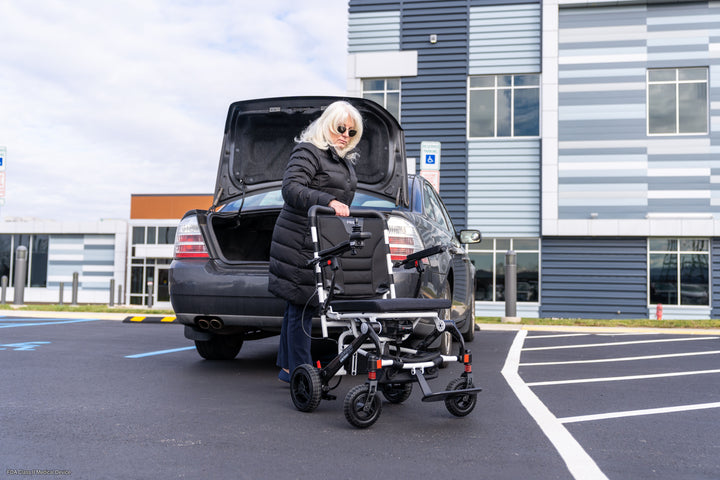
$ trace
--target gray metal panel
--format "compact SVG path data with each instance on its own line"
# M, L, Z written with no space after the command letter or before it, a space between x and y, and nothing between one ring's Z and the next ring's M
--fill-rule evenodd
M645 239L565 237L549 238L542 238L541 259L541 292L542 304L540 310L540 317L573 318L648 318L647 297L647 256Z
M400 49L400 10L377 12L366 12L350 11L348 25L348 53L384 51L396 51Z
M540 140L517 140L499 141L492 141L469 141L468 170L468 224L480 228L486 237L540 237Z
M539 3L526 3L471 7L469 23L469 75L485 74L535 73L540 71L541 55L541 9Z
M560 8L559 15L558 193L558 215L560 219L588 219L593 212L606 219L646 218L647 213L720 213L720 201L708 198L720 183L712 180L712 171L720 168L720 159L716 153L720 140L720 134L712 128L719 123L720 111L710 110L710 135L693 136L647 136L645 71L649 68L709 66L708 105L717 104L720 99L720 89L713 86L713 70L720 62L712 53L714 40L708 41L708 26L720 22L720 10L709 7L707 2L669 4L644 4L595 7ZM612 148L624 144L646 150L633 153L616 151ZM585 141L589 147L575 151ZM667 37L652 32L671 32Z

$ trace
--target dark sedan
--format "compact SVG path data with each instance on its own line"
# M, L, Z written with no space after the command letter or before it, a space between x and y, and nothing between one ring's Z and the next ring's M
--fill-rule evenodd
M267 292L270 237L283 202L280 192L283 171L298 133L337 97L293 97L238 102L231 105L226 125L213 206L208 210L194 210L186 213L177 230L174 259L170 269L170 298L178 320L185 325L185 336L193 340L200 355L207 359L230 359L236 356L244 341L279 334L286 303ZM478 242L481 234L475 230L455 231L444 205L432 186L420 176L407 175L403 132L396 120L378 104L362 99L348 99L363 115L365 132L358 148L362 157L357 167L358 187L353 206L386 211L390 235L392 260L399 260L412 253L434 245L447 246L444 252L429 258L418 289L418 273L414 270L398 269L395 275L397 297L419 296L452 298L452 306L443 316L455 321L466 340L472 340L474 333L474 270L462 244Z

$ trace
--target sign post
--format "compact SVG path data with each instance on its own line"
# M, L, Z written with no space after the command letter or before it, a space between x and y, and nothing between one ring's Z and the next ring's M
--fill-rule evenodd
M0 206L5 205L6 185L6 171L6 160L7 150L5 146L0 146Z
M421 141L421 148L420 175L427 179L433 186L438 193L439 191L440 175L441 143L436 141Z

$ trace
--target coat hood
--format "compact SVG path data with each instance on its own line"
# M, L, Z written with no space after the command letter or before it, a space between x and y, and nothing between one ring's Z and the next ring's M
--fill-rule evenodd
M280 97L236 102L230 105L226 122L213 203L215 207L257 190L281 187L284 171L296 142L295 138L332 103L339 100L347 101L357 108L363 118L364 133L355 151L359 153L359 159L355 167L358 179L358 190L369 191L382 196L400 206L408 206L408 194L404 134L397 120L386 110L370 100L358 98L328 97Z

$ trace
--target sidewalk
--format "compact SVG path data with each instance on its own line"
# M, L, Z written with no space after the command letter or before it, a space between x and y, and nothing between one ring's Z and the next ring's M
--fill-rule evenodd
M649 334L666 334L689 335L720 335L720 329L692 328L664 328L642 327L608 327L586 326L548 325L528 325L509 323L501 323L499 324L477 324L481 331L517 331L521 330L536 331L563 332L596 334L601 333L626 333Z
M609 327L587 326L549 325L527 325L515 323L478 323L477 327L482 331L517 331L521 330L534 331L584 333L592 334L607 333L667 334L688 335L720 335L720 329L694 328L664 328L642 327ZM41 318L74 318L124 321L123 320L131 318L147 318L152 320L172 317L174 315L150 312L140 309L136 312L94 312L38 311L6 309L0 311L0 317ZM139 319L136 323L142 323ZM171 323L164 320L163 323Z
M57 311L39 311L21 310L7 309L5 310L0 310L0 317L39 318L64 318L112 320L123 320L128 317L132 317L136 315L141 316L148 316L149 314L143 311L138 311L137 314L124 312L79 312Z

